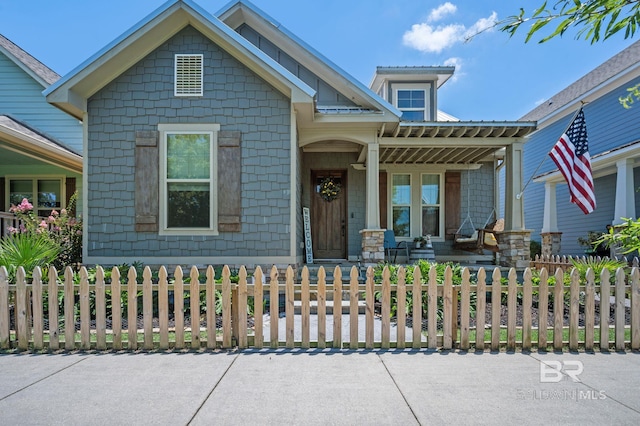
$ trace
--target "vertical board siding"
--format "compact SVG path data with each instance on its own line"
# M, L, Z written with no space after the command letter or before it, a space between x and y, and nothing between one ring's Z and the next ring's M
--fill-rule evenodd
M617 351L638 349L640 345L640 272L637 267L627 270L619 268L613 276L605 269L598 278L590 268L583 279L575 268L566 279L562 269L557 268L550 286L547 270L542 269L535 285L531 270L527 268L520 282L513 268L506 275L496 267L489 278L483 267L475 275L462 268L459 284L454 284L453 270L449 265L440 277L434 265L423 278L417 266L411 272L412 281L407 284L407 272L403 266L394 272L386 266L379 275L369 266L364 281L353 267L344 294L340 268L336 267L333 280L328 281L323 267L315 277L304 267L299 283L292 268L288 266L282 287L275 266L271 269L269 281L263 279L262 268L257 268L251 277L243 265L233 280L228 265L222 268L221 278L216 281L213 267L206 268L203 281L198 268L192 266L187 278L179 265L170 278L165 267L160 268L156 277L148 266L139 277L134 267L128 270L126 284L121 284L119 268L112 268L109 286L103 268L98 268L93 279L83 266L78 273L67 267L61 280L51 271L45 286L39 267L29 274L20 266L12 277L0 266L0 345L2 349L37 350L58 349L58 315L64 319L64 350L122 350L124 337L126 350L246 348L263 348L269 335L268 347L275 348L393 348L484 350L488 334L490 350L547 350L548 336L552 336L552 350L609 350L612 343ZM285 317L280 320L279 297L282 291L285 303ZM263 312L264 295L269 295L269 312ZM331 317L327 318L327 299L333 302ZM318 327L311 327L313 315L317 315ZM343 313L343 295L349 300ZM216 323L217 314L222 319L220 328ZM343 344L345 333L350 341ZM342 327L345 315L349 322ZM328 337L327 328L334 332Z

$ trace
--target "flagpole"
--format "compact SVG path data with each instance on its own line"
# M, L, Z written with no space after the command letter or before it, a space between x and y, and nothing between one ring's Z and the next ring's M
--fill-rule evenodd
M521 192L516 195L516 199L519 200L522 196L524 192L540 168L547 158L551 150L550 150L544 157L533 173L527 182L522 189ZM561 134L565 134L584 106L586 102L581 101L581 107L576 111L566 127ZM553 145L552 148L553 150Z

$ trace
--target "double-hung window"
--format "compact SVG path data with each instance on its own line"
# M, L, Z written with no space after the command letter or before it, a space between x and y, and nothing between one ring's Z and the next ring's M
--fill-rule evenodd
M436 174L421 174L421 213L422 231L421 235L430 235L434 237L440 237L441 197L441 183L440 175Z
M410 237L411 233L411 174L394 174L392 177L392 184L391 188L392 192L391 200L392 208L392 224L394 233L396 237Z
M167 235L214 235L218 234L217 223L217 145L218 124L159 124L161 135L160 160L160 208L161 224L160 233Z
M444 213L443 173L422 173L417 170L405 173L392 173L390 184L390 204L391 214L387 226L394 231L395 236L406 240L418 236L429 235L437 240L442 239L444 234Z

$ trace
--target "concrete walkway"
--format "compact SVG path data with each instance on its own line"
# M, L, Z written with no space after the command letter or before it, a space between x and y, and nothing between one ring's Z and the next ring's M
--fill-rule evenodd
M184 353L92 354L81 353L54 355L0 354L0 424L122 425L301 424L383 424L387 425L438 424L640 424L640 353L559 354L508 354L413 351L339 351L265 350L261 351ZM561 376L540 368L543 362L562 366L581 381L573 382L567 373Z

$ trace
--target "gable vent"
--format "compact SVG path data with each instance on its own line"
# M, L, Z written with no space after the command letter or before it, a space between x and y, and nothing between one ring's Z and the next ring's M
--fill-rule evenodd
M203 54L175 54L175 96L203 96Z

